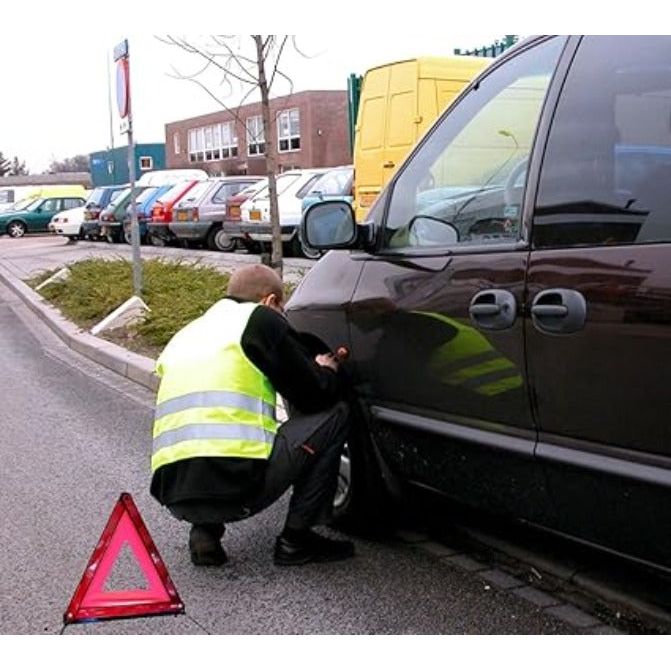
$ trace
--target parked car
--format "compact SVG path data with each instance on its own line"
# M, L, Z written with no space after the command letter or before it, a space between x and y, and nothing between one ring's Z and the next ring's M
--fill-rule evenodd
M176 240L175 236L169 231L168 224L172 221L173 213L173 207L177 202L200 182L200 180L187 180L176 184L156 201L152 209L152 221L147 224L147 233L150 243L156 246L164 246Z
M244 189L235 195L228 198L226 202L224 219L222 227L224 233L228 238L235 239L238 244L242 244L249 252L257 253L260 248L260 243L252 241L248 233L243 233L241 227L241 207L243 203L258 193L268 184L268 178L263 178L257 183Z
M35 199L22 209L18 210L11 210L0 215L0 233L7 233L10 237L17 238L23 237L26 233L43 232L48 231L48 225L54 215L59 212L83 206L85 201L82 197L49 197Z
M174 186L174 184L167 184L160 186L149 187L142 192L136 201L138 222L141 242L148 242L148 225L151 221L153 207L156 202ZM129 201L126 207L126 209L123 219L124 239L126 243L131 244L131 205Z
M324 201L339 200L349 203L353 203L353 183L354 173L353 166L344 166L330 170L319 178L302 201L301 208L303 214L315 203ZM311 248L304 244L302 238L299 237L302 254L308 258L316 259L323 255L321 251ZM300 237L300 227L298 231Z
M258 183L263 178L251 176L232 176L212 179L198 184L176 203L173 209L173 219L169 226L169 230L177 239L198 243L205 243L211 250L232 251L236 246L236 240L230 237L221 229L226 212L226 201L241 191Z
M302 251L297 231L301 220L301 209L302 199L310 190L314 184L328 169L290 170L277 176L276 181L277 187L280 224L282 231L282 240L288 254L300 255ZM248 234L250 239L256 242L269 243L272 239L270 216L270 203L267 186L241 205L241 232Z
M107 207L112 200L128 186L126 185L112 185L95 188L89 196L85 205L84 220L82 232L83 237L87 238L96 239L100 234L100 215L103 209Z
M316 333L330 350L347 347L351 358L344 364L360 403L337 507L341 519L374 522L382 498L399 483L436 491L464 504L517 519L667 571L671 566L671 429L666 415L671 375L671 275L668 270L671 245L670 161L671 135L671 38L667 36L547 36L528 39L497 59L440 118L387 185L363 225L355 225L352 208L344 202L317 203L306 214L302 232L308 245L335 250L320 259L291 297L287 317L298 330Z
M48 230L65 237L72 241L78 240L83 238L82 232L82 228L84 220L85 206L81 206L69 210L65 210L53 216L48 226Z
M100 214L100 236L112 243L118 243L124 241L124 234L123 223L126 209L129 204L132 197L139 198L144 191L152 187L136 185L134 189L128 187L117 194Z

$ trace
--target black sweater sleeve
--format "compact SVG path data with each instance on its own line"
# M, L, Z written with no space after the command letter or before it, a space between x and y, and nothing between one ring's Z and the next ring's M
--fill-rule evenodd
M318 412L328 407L337 401L340 396L340 383L338 374L330 369L319 365L314 361L314 357L302 342L299 334L292 328L284 317L266 306L258 306L254 311L243 334L241 344L246 355L270 380L278 393L302 413Z

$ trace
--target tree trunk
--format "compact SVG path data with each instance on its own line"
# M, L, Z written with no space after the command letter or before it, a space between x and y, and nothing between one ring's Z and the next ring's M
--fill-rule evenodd
M258 73L258 82L261 95L261 101L268 183L272 237L272 243L271 266L283 277L283 260L280 221L275 174L277 173L277 153L275 127L271 120L268 83L265 70L264 44L263 35L252 35L256 46Z

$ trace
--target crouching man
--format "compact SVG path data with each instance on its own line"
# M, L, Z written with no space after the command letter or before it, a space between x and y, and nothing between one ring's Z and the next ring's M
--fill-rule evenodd
M348 406L343 400L337 359L331 354L310 355L283 315L283 285L278 275L267 266L251 265L232 273L226 297L175 335L158 358L156 370L161 379L157 397L153 437L151 494L177 518L191 523L189 546L193 564L209 566L220 565L228 560L221 543L226 523L242 520L268 507L293 485L286 522L275 543L274 562L283 566L345 559L354 555L353 543L325 538L311 528L329 521L336 489L340 459L348 424ZM276 419L276 392L299 412L280 427Z

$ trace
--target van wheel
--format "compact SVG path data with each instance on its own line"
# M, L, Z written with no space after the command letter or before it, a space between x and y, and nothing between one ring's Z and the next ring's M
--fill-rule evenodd
M26 232L26 227L24 223L19 221L13 221L8 224L7 229L7 233L10 237L15 238L20 238L24 236Z
M214 228L209 231L207 238L207 246L210 250L225 252L230 252L234 251L237 245L235 238L232 238L220 228Z

